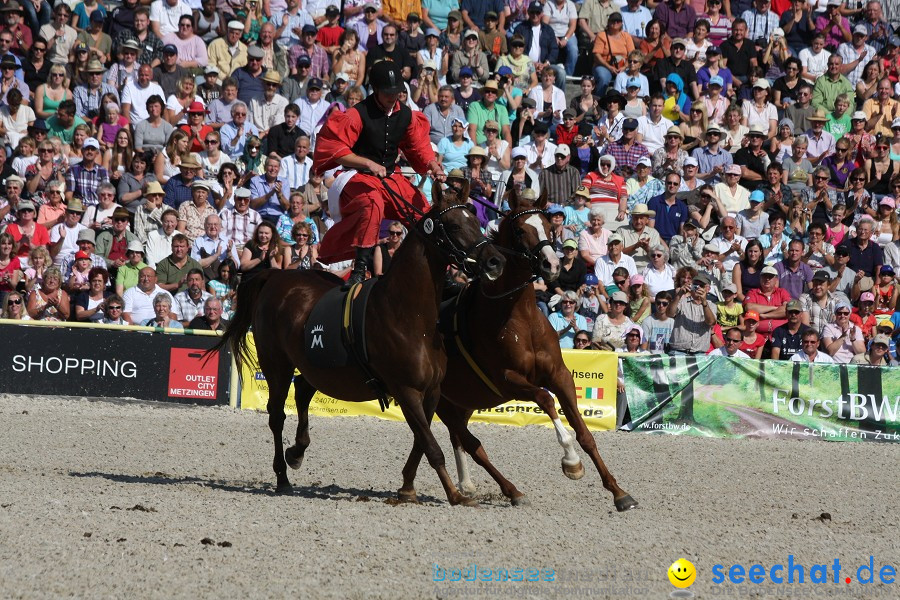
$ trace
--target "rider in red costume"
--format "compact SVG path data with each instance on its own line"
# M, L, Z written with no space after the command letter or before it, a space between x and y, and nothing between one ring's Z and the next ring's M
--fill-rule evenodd
M380 224L385 219L404 219L397 202L387 190L386 185L419 210L427 211L428 203L424 195L403 176L397 166L398 152L402 150L406 159L417 173L430 175L442 182L446 177L430 144L430 124L425 116L398 102L398 95L404 89L400 66L388 59L374 64L369 73L369 80L374 90L368 97L345 112L333 112L317 136L313 168L318 174L340 166L334 185L341 186L339 207L341 219L324 236L318 255L326 263L349 259L355 255L355 264L347 285L364 282L367 270L371 270Z

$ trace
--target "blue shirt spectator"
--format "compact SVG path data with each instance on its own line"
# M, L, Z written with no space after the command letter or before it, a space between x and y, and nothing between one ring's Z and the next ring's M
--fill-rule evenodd
M676 197L671 197L672 202L667 202L665 196L661 194L651 199L648 205L648 209L656 213L651 226L656 229L662 239L668 244L673 236L682 234L681 229L682 225L687 221L689 216L687 204Z

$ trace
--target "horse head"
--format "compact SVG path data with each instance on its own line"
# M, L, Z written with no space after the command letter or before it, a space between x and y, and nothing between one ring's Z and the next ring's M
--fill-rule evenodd
M506 260L483 234L476 216L471 206L468 202L470 183L459 170L453 170L448 177L446 190L437 180L432 187L432 197L433 207L420 222L420 230L448 255L451 262L472 277L482 275L491 281L496 280L502 273Z
M547 205L547 197L545 192L536 198L532 189L527 189L520 191L514 187L507 196L510 207L509 215L505 217L498 233L497 242L500 246L521 252L531 263L534 274L549 282L556 281L560 272L560 261L550 242L550 234L551 226L545 212Z

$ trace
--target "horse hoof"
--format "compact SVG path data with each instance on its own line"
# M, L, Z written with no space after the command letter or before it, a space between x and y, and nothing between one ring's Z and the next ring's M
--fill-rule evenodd
M299 469L303 463L304 453L295 446L291 446L285 452L285 459L288 466L293 469Z
M465 496L461 496L457 504L465 507L476 508L480 508L480 505L477 499L471 497Z
M400 489L397 493L398 500L403 503L417 504L419 503L416 492L414 490L410 491Z
M633 499L630 495L627 494L619 498L615 499L614 503L616 508L618 512L623 512L638 507L638 502Z
M524 495L514 497L510 499L512 507L523 507L530 506L530 500Z
M461 493L467 496L472 496L477 492L476 487L473 483L469 482L465 483L459 482L457 486Z
M292 485L288 483L280 484L276 487L276 495L293 495L293 489Z
M585 474L585 470L582 462L579 461L577 465L566 465L564 462L562 465L562 469L565 475L569 478L573 480L578 480L582 478Z

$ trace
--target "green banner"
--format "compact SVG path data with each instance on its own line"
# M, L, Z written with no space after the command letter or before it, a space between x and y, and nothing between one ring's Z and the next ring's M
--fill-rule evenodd
M621 430L736 438L751 437L837 441L877 441L900 442L900 369L850 365L813 364L774 360L761 361L720 357L694 356L634 355L622 358L629 412Z

